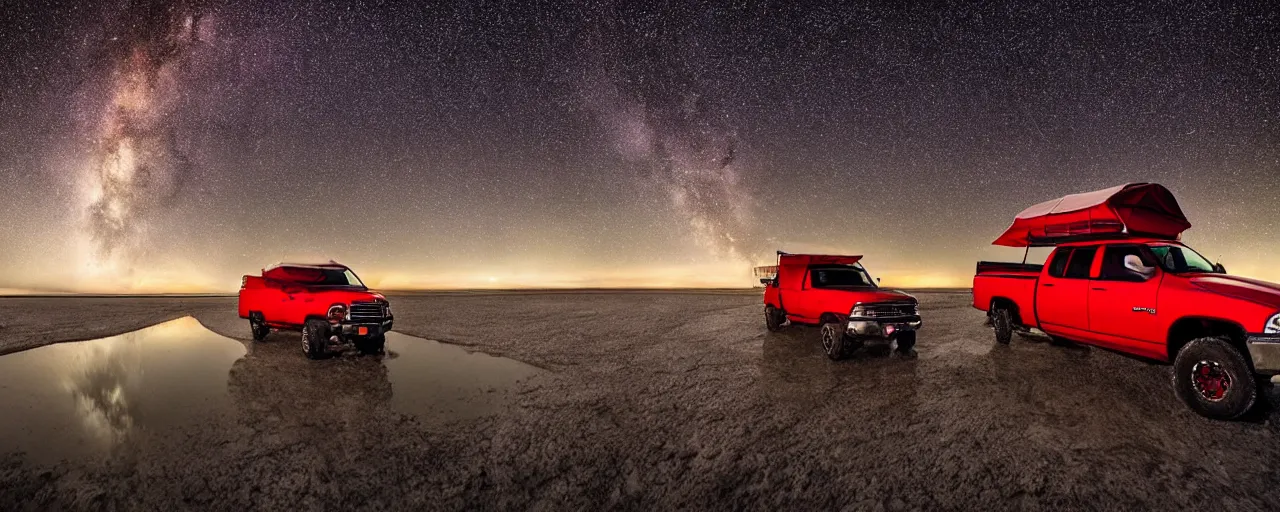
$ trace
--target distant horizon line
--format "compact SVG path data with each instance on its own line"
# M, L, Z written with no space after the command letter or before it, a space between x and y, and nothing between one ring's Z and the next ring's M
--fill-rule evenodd
M556 293L589 292L740 292L764 290L759 286L752 287L558 287L498 288L416 288L384 289L370 288L370 290L390 295L402 294L463 293ZM0 298L43 298L73 297L88 298L143 297L236 297L238 292L81 292L64 292L8 289L19 293L0 293ZM951 292L971 290L971 287L885 287L892 289L919 291L942 291Z

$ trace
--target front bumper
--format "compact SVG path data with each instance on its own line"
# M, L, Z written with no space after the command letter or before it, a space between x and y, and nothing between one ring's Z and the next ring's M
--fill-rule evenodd
M353 338L375 337L384 334L392 329L393 325L393 318L388 318L380 322L344 322L332 327L332 334L340 336L344 339Z
M855 338L893 340L900 332L913 332L919 330L923 324L920 316L905 316L890 318L850 318L847 323L846 334Z
M1280 335L1272 334L1251 334L1246 337L1246 344L1256 372L1264 374L1275 374L1280 373Z

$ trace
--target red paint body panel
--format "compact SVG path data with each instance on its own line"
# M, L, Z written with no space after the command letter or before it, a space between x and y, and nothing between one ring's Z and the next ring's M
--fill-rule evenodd
M238 313L241 318L248 318L251 312L261 313L267 324L274 328L297 329L310 317L325 317L330 307L336 304L349 306L354 302L386 302L385 296L361 286L318 286L311 284L314 280L307 269L320 267L349 270L347 267L337 264L317 265L282 265L263 270L263 276L244 276L238 303Z
M843 318L847 317L853 306L859 303L892 302L916 302L915 298L905 293L872 287L851 289L847 288L815 288L809 285L809 271L813 266L856 265L863 256L823 255L804 255L782 254L779 258L778 273L773 283L765 287L764 303L785 311L787 318L793 322L807 324L817 324L822 316L829 313Z
M1128 238L1123 240L1079 242L1060 245L1050 257L1049 262L1060 251L1078 247L1098 247L1099 253L1087 279L1052 278L1049 264L1038 274L1005 270L987 272L980 270L973 280L974 307L987 312L996 300L1011 302L1018 312L1017 323L1027 327L1037 327L1049 334L1168 362L1175 354L1169 354L1168 342L1171 329L1181 320L1206 320L1236 324L1244 333L1260 333L1269 318L1280 310L1280 285L1222 274L1198 273L1174 273L1158 267L1150 279L1138 282L1100 278L1100 262L1109 247L1141 245L1183 245L1165 240Z

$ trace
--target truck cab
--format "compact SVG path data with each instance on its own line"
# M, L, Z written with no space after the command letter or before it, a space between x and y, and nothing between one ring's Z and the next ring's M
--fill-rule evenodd
M380 353L385 345L385 334L393 327L393 315L385 295L368 289L360 279L348 266L332 262L319 264L284 263L265 268L259 276L243 275L238 304L239 316L249 321L253 339L262 342L272 330L301 331L303 352L310 358L319 358L349 343L365 353Z
M899 352L905 355L914 355L916 332L922 325L916 298L904 293L881 289L861 263L862 256L790 254L779 252L778 266L764 268L774 276L763 278L766 327L772 331L782 330L787 324L820 325L824 351L833 360L843 359L866 343L896 343Z
M1175 393L1196 412L1212 418L1235 418L1248 411L1256 400L1258 380L1254 376L1280 373L1280 285L1226 274L1224 266L1213 263L1177 239L1177 227L1145 236L1108 230L1058 237L1045 265L979 262L973 285L974 307L987 312L999 343L1008 344L1014 332L1036 329L1050 335L1173 364ZM1169 215L1182 215L1170 195L1165 199L1157 189ZM1131 205L1121 202L1119 207L1105 199L1097 203L1115 213ZM1105 217L1098 212L1092 212L1090 218ZM1123 226L1126 216L1118 215Z

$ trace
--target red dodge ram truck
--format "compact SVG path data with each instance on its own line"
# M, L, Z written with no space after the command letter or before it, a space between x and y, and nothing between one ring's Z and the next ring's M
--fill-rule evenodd
M385 333L392 329L393 317L388 301L382 294L369 290L349 267L334 262L323 264L280 264L263 270L261 276L244 276L239 294L238 312L240 317L248 319L254 339L261 342L272 329L301 331L302 348L307 357L317 359L325 356L330 350L351 344L364 353L381 353L385 344Z
M1190 227L1171 192L1157 184L1132 184L1096 192L1069 196L1037 205L1023 212L995 244L1018 247L1057 246L1044 265L979 262L973 284L974 307L986 311L998 342L1008 344L1014 332L1036 328L1051 336L1074 340L1172 364L1175 394L1196 412L1210 418L1231 419L1246 413L1256 401L1261 375L1280 373L1280 285L1233 276L1178 241L1181 233Z
M774 268L763 267L775 276L760 280L766 286L764 295L766 327L771 331L781 330L787 323L820 325L824 353L833 360L843 359L867 342L890 343L896 341L899 353L910 356L915 354L916 331L922 326L917 299L905 293L880 289L860 262L861 256L787 254L779 251L778 265Z

